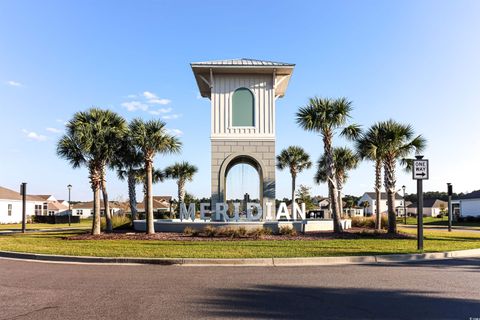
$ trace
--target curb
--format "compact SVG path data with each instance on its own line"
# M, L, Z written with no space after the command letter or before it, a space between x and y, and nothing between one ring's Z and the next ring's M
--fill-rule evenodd
M196 266L269 266L273 267L286 266L312 266L364 264L380 264L417 262L422 261L480 257L480 249L465 250L433 253L413 254L403 254L381 255L357 256L323 257L285 258L223 259L197 258L146 258L124 257L105 257L73 256L41 254L4 251L0 251L0 258L14 259L19 260L30 260L42 262L84 263L107 264L142 264L165 265Z

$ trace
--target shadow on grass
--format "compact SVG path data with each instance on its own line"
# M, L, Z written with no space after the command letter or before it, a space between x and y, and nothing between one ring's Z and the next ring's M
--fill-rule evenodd
M198 301L198 310L200 318L207 318L220 317L232 319L236 318L253 319L384 319L468 319L479 315L480 302L474 300L427 296L430 292L342 288L307 287L285 286L280 285L272 286L264 286L260 285L245 289L220 289L213 292L214 298Z

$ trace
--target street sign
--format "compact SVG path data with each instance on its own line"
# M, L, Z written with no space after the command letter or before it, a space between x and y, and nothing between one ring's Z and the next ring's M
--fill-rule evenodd
M414 181L415 180L427 180L429 177L429 175L428 160L423 160L425 159L419 160L417 159L413 161L413 168L412 173Z

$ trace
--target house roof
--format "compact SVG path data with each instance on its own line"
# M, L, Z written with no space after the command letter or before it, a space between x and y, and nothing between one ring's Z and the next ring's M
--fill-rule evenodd
M190 64L196 80L201 96L206 98L210 98L212 88L216 74L268 74L275 78L274 90L277 97L283 97L288 86L288 83L293 71L295 64L280 62L243 58L237 59L218 60L199 62L194 62Z
M369 197L375 200L376 196L376 193L374 192L365 192ZM383 192L381 192L381 200L387 200L387 193ZM395 195L395 199L398 200L402 200L403 198L400 194L396 193Z
M51 195L34 195L34 196L39 198L45 201L46 201L51 197L53 196Z
M72 209L92 209L93 211L93 201L90 201L86 202L80 202L73 204L72 205ZM117 201L109 201L110 208L116 208L124 210L128 207L128 204L123 202ZM100 200L101 208L102 209L104 209L104 202Z
M153 209L156 210L160 209L167 210L170 208L170 200L173 197L169 196L153 196ZM137 204L137 209L140 210L145 210L145 208L144 201Z
M476 191L471 192L462 196L456 197L456 199L480 199L480 190L476 190Z
M424 199L423 203L423 207L426 208L438 208L442 203L446 208L447 204L448 203L439 199ZM412 203L406 207L410 208L415 208L417 207L417 203Z
M61 204L63 203L57 202L48 202L47 207L48 210L56 210L61 211L68 210L68 206Z
M6 188L0 186L0 199L11 200L22 200L22 196L20 193L10 189ZM43 201L43 199L33 195L27 195L26 200L29 201Z

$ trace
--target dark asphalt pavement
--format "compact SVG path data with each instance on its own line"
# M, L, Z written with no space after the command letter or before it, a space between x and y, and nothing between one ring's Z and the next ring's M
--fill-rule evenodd
M247 319L480 319L480 259L433 261L412 264L329 266L317 267L201 267L138 265L82 265L29 262L0 259L0 319Z

